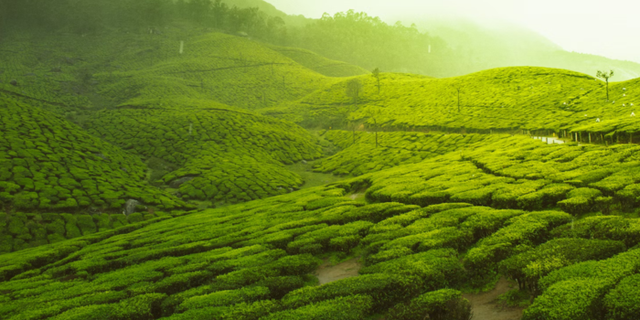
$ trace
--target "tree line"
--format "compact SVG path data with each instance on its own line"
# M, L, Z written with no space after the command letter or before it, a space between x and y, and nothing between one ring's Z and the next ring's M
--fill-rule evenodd
M456 54L443 40L420 31L414 26L405 26L399 23L391 25L361 12L350 11L331 15L326 14L320 19L309 19L306 25L288 25L282 17L269 15L256 8L242 8L234 5L232 0L57 0L0 0L0 30L8 29L58 31L85 34L99 33L110 29L139 29L160 28L177 21L192 23L196 26L234 34L245 33L252 38L279 45L301 47L317 52L329 58L361 66L369 70L378 67L385 71L420 73L436 76L443 76L458 68Z

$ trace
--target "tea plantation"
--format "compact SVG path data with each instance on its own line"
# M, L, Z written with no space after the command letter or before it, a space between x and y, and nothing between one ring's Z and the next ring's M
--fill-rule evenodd
M518 283L507 295L531 297L521 301L523 320L636 320L640 312L640 151L635 109L640 101L638 79L610 84L610 100L606 100L604 83L587 75L564 70L529 67L500 68L454 78L437 79L421 75L380 73L380 82L363 68L325 58L307 50L277 46L179 23L145 32L124 29L82 36L60 32L51 35L16 32L4 34L0 46L0 267L0 319L227 319L231 320L346 319L469 319L474 306L462 295L492 288L503 277ZM322 264L357 259L362 263L357 276L321 284L314 274ZM286 165L311 166L315 175L336 175L341 181L303 189L305 181ZM546 144L531 135L556 136L563 144Z
M174 164L177 169L154 177L162 183L176 187L185 199L209 200L231 202L241 202L289 192L299 187L303 182L299 176L287 170L283 165L317 158L322 155L321 149L313 136L303 129L293 124L212 103L194 101L191 106L177 104L141 106L126 106L116 109L97 112L87 123L90 133L119 145L126 150L132 150L145 157L159 159Z

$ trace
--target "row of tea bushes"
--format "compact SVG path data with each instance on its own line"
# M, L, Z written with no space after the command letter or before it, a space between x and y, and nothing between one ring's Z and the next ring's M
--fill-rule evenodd
M188 34L181 30L169 29L166 35L156 35L150 43L141 42L139 47L147 49L134 48L112 58L108 65L98 67L95 77L99 81L98 92L116 104L134 104L146 99L156 99L169 100L185 97L213 100L222 103L247 109L255 109L273 105L279 102L297 100L309 94L325 84L337 81L326 77L293 60L268 46L239 37L213 32L198 35ZM179 53L180 44L183 43L183 54ZM122 66L116 69L111 66L116 64ZM135 35L131 35L132 40L137 40ZM116 38L109 38L108 41L116 41ZM106 45L102 44L98 49Z
M531 308L540 308L556 282L571 279L564 270L599 264L623 267L620 280L636 272L634 250L627 252L618 235L604 232L595 240L563 235L573 216L560 211L523 211L478 207L462 203L447 203L424 207L390 202L370 204L353 200L347 195L350 180L332 185L301 190L293 193L175 217L166 221L143 221L147 227L125 230L127 226L0 256L1 293L0 317L8 319L28 319L89 317L93 314L120 319L133 318L205 319L212 317L223 319L293 319L297 317L318 318L339 315L359 319L377 313L402 318L402 314L441 315L443 303L455 307L456 314L464 314L469 307L455 290L486 281L503 267L514 274L536 259L519 262L527 251L563 261L546 265L539 286L542 293ZM322 256L340 251L344 255L355 250L364 254L365 265L358 276L318 286L309 284L312 272L320 265ZM618 310L623 305L611 300L604 311ZM615 269L598 268L589 275L605 275ZM617 292L632 290L625 282ZM574 243L583 248L582 253L570 248ZM579 262L587 259L606 259L593 262Z
M169 209L175 208L185 205L182 201L147 184L145 180L146 168L139 158L84 132L78 127L48 112L32 106L15 101L6 95L0 95L5 107L0 110L0 130L4 138L0 141L0 202L6 209L11 207L21 210L48 210L52 209L71 210L91 207L108 208L119 212L128 199L137 199L147 204Z
M380 156L367 158L372 152L361 151L356 157L362 161L352 162L343 155L364 148L364 143L360 147L351 146L321 163L317 170L330 171L338 165L349 167L352 174L365 173L346 182L354 187L353 191L366 189L365 195L370 202L387 202L391 201L424 206L441 203L463 202L481 206L530 210L542 210L557 207L576 216L593 212L608 214L615 210L632 211L640 201L640 171L635 160L640 148L632 145L619 145L611 147L597 146L550 145L522 136L492 135L476 141L473 135L441 135L446 139L461 139L461 143L454 143L443 156L429 155L420 161L421 148L428 148L437 135L417 133L388 133L390 137L397 136L396 145L401 146L410 144L412 151L397 151L393 148L379 148ZM406 154L397 161L397 167L378 172L376 168L395 165L386 163L385 156L393 153ZM349 144L348 134L344 132L328 133L324 134L339 137L338 144ZM360 137L369 142L371 138L365 133L359 133ZM333 173L350 173L339 169Z
M604 260L582 262L552 272L540 280L540 286L544 291L523 314L523 319L579 319L605 319L624 320L637 318L637 287L633 287L637 274L640 270L640 249L633 249Z
M267 46L271 49L287 57L305 67L316 72L329 77L349 77L362 75L370 73L368 71L358 66L348 64L344 62L340 61L331 60L311 51L305 49L293 47L289 47Z
M351 75L367 73L362 69L316 56L302 65L276 48L242 38L214 32L195 34L184 28L167 27L159 34L151 35L147 32L105 33L88 37L80 37L70 34L58 34L54 37L15 32L0 44L0 49L8 54L0 63L0 88L38 99L60 104L67 107L55 109L63 114L70 112L64 108L78 108L91 105L116 104L142 99L190 97L198 99L209 99L244 108L257 108L302 98L324 84L335 81L311 70L321 68L334 75ZM89 93L99 93L100 99L89 98ZM183 53L178 52L181 41L184 45ZM11 85L10 80L18 80L18 86ZM325 61L327 65L317 66L321 61Z
M136 212L129 215L104 213L89 215L85 214L49 213L25 213L17 212L9 214L0 213L0 253L5 253L57 242L92 234L155 218L168 214L161 212L150 212Z
M376 80L369 76L360 76L363 87L359 100L358 108L354 113L355 118L366 122L368 126L375 126L371 115L376 114L375 123L391 128L440 128L450 130L480 130L488 132L492 130L543 129L556 130L595 121L597 117L605 117L601 112L591 112L609 107L604 98L604 84L591 76L565 70L533 67L513 67L493 69L454 78L438 79L405 75L382 74L382 89L379 95ZM354 101L344 93L348 79L325 87L294 103L286 103L267 112L271 115L291 119L297 118L301 122L319 115L322 120L341 114L345 105L352 106ZM588 96L600 97L600 99L580 99ZM624 115L629 117L630 111ZM589 117L583 117L586 112Z
M378 132L378 144L376 148L376 138L374 132L356 132L354 145L353 140L353 133L339 130L329 130L324 133L324 138L343 149L338 153L323 160L314 167L314 171L325 172L331 172L336 175L347 175L356 176L388 169L399 165L417 163L427 159L457 151L469 151L500 140L505 137L501 135L494 136L475 134L466 135L454 134L406 132Z
M256 115L217 104L198 102L195 107L185 109L168 109L151 106L138 108L130 107L99 112L88 123L90 132L148 158L155 157L174 164L179 168L162 176L162 183L178 189L184 199L211 200L218 202L242 202L290 192L304 183L299 176L287 170L283 164L289 164L321 156L321 150L315 138L301 128L286 122Z

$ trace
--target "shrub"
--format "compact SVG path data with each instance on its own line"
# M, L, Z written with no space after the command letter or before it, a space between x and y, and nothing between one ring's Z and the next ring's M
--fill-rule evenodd
M383 262L360 269L360 274L373 274L377 273L396 274L411 276L416 276L420 278L425 289L434 290L449 286L455 285L461 281L465 273L460 262L456 251L452 249L437 249L401 257L396 259Z
M316 303L310 304L297 309L277 312L261 318L261 320L296 320L300 319L311 320L332 320L336 319L347 320L359 320L363 319L370 314L373 304L373 299L366 295L353 295L349 296L339 297L329 300L321 301Z
M369 274L352 278L344 279L319 286L301 288L293 291L284 296L282 300L283 306L287 308L298 308L309 304L339 297L361 294L370 295L373 299L373 309L379 311L391 306L396 303L410 298L418 294L421 288L421 282L418 278L414 277L395 274Z
M429 292L411 300L409 303L402 303L395 306L389 310L388 315L389 320L435 319L442 320L471 320L471 306L468 300L462 298L461 292L451 289L443 289L437 291Z
M577 319L590 320L598 320L603 318L605 311L601 302L602 298L613 286L611 279L601 279L589 278L587 279L576 279L559 282L555 284L548 289L540 296L536 298L531 306L524 311L522 320L573 320Z
M187 299L176 308L179 313L190 309L195 309L209 307L224 306L231 305L242 302L251 302L264 299L269 296L269 289L265 287L247 287L235 290L230 290L218 291L202 296L195 296Z
M599 190L595 189L587 188L580 188L570 191L567 195L567 199L558 202L558 206L564 211L574 215L578 215L588 213L594 209L595 199L601 196L602 194Z
M544 289L549 287L556 283L563 281L579 278L590 277L596 277L602 279L612 279L614 282L624 277L631 275L640 270L640 249L632 249L607 259L595 262L589 261L566 267L557 270L550 273L539 281L540 288Z
M272 277L259 281L254 285L258 286L267 287L270 292L270 297L273 299L280 299L286 294L293 290L301 288L304 286L304 281L302 277L298 276L281 276L279 277Z
M521 289L526 287L535 293L538 289L538 280L552 271L568 265L587 260L601 260L612 256L625 250L624 244L619 241L580 239L553 239L537 247L533 250L521 253L505 260L500 263L501 272L517 281Z
M622 279L618 285L605 296L604 303L607 310L607 319L614 320L636 320L640 314L640 305L637 300L640 296L640 274L636 274Z

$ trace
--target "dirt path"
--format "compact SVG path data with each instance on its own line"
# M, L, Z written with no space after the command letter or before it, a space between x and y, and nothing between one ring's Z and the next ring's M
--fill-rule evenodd
M495 288L487 292L476 294L464 294L463 296L471 302L473 315L473 320L521 320L523 308L514 307L514 308L502 306L497 300L498 296L517 287L516 283L507 280L503 277L498 282Z
M315 274L318 279L320 285L331 282L347 278L354 277L358 276L358 271L362 268L362 264L359 258L355 258L335 265L331 265L330 261L326 261L316 270Z

